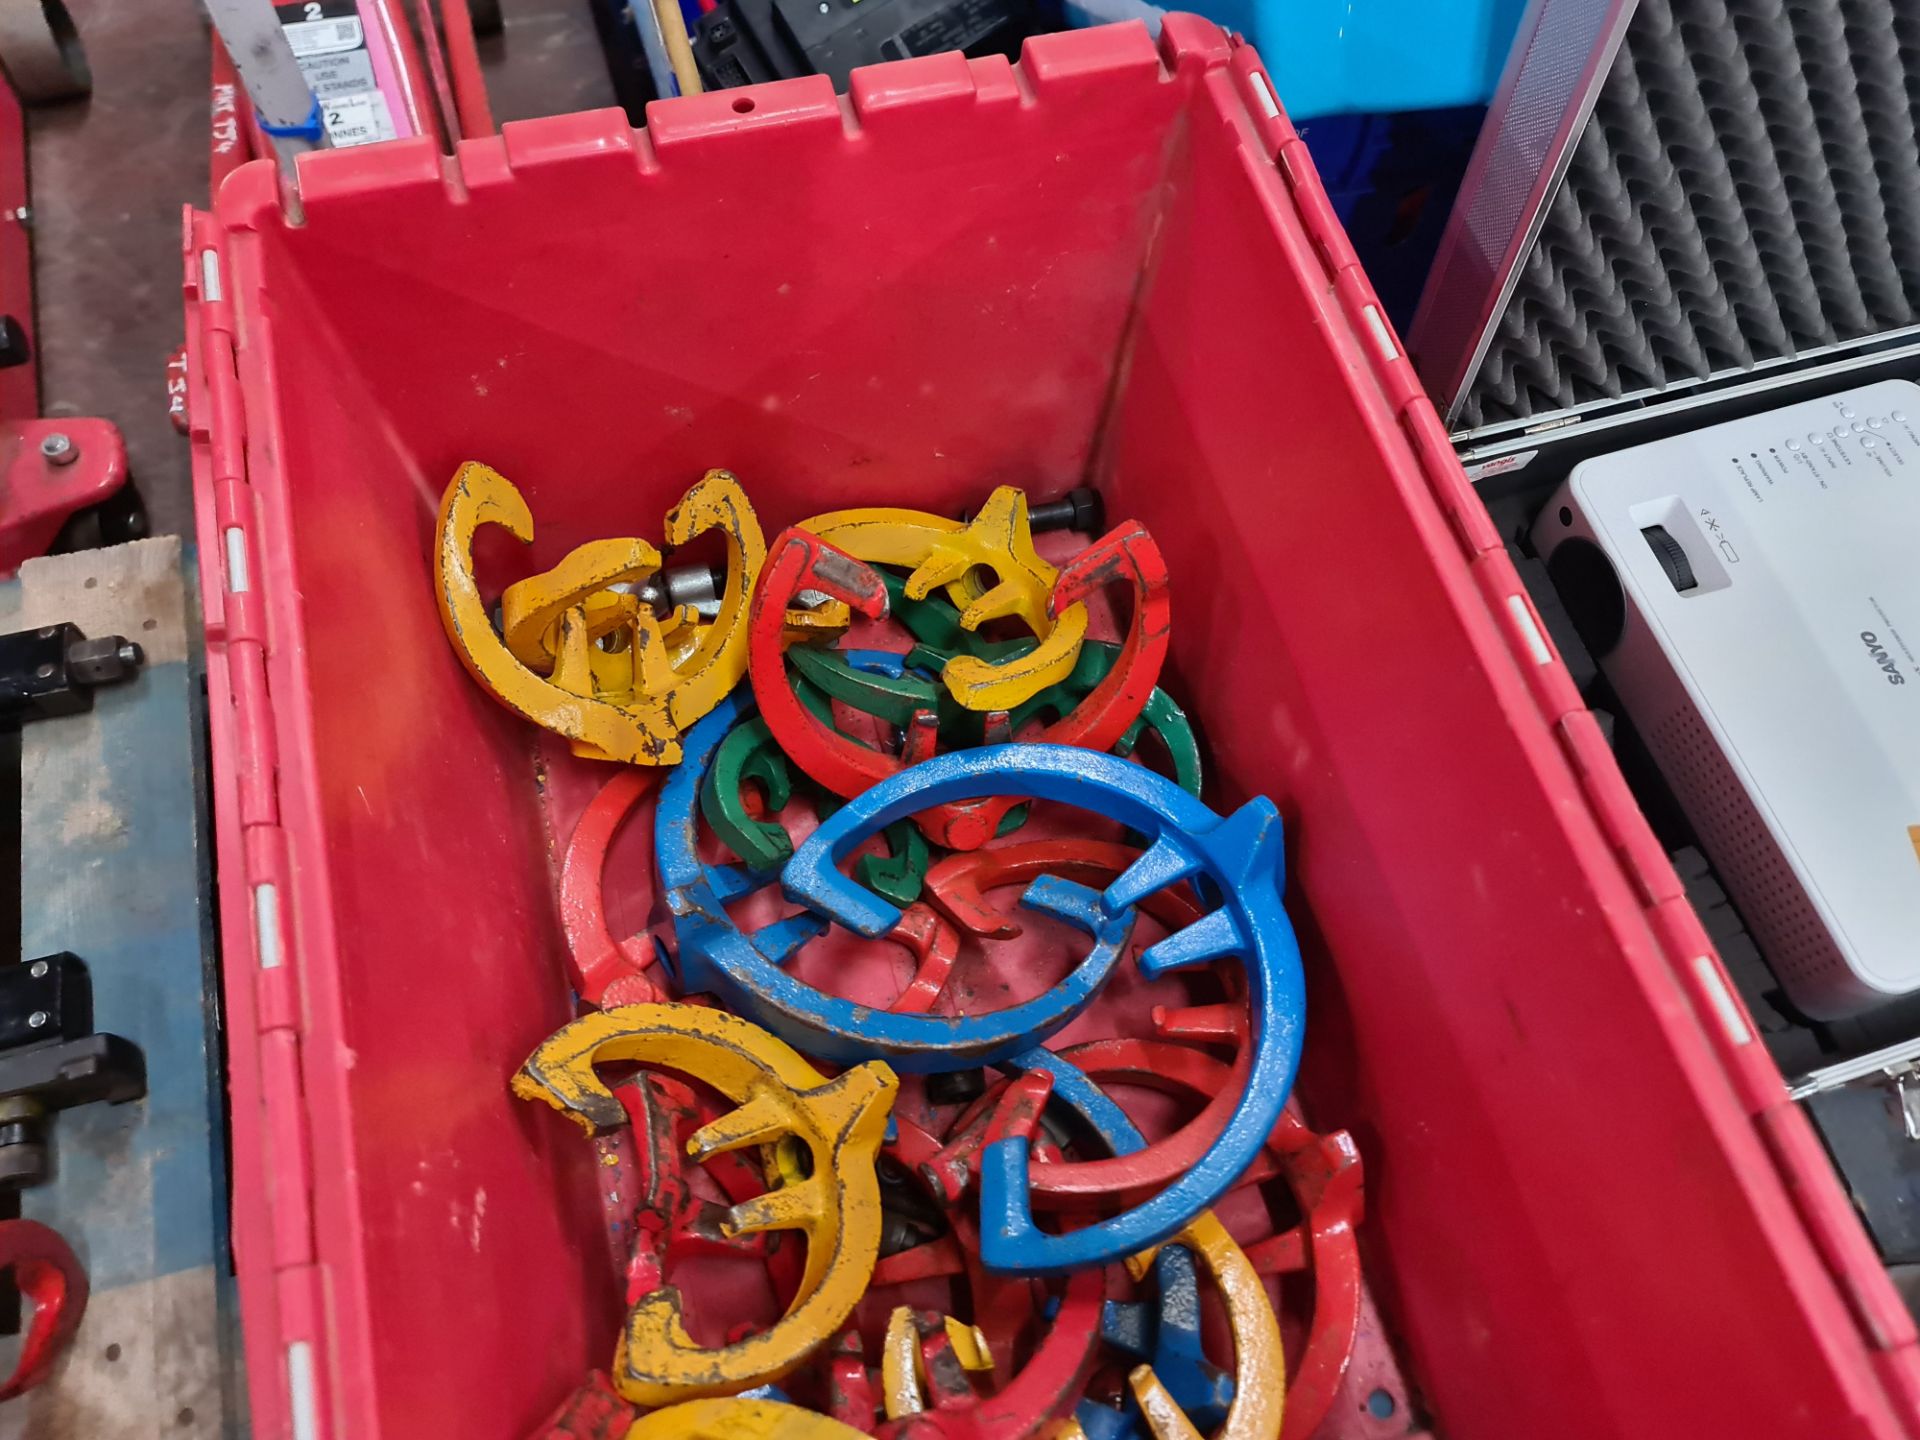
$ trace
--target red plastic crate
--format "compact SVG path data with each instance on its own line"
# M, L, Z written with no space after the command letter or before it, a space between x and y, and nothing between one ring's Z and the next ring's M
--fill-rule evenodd
M458 462L483 458L522 486L541 530L520 574L627 516L655 517L708 465L742 475L769 530L819 509L902 500L954 513L1005 481L1047 498L1087 479L1156 534L1174 570L1174 687L1210 739L1217 807L1267 791L1289 820L1291 906L1307 947L1311 1021L1300 1090L1317 1124L1351 1128L1367 1160L1369 1273L1438 1430L1451 1439L1891 1436L1920 1433L1914 1330L1752 1030L1467 486L1254 55L1205 22L1173 16L1157 48L1137 24L1034 39L1019 63L940 56L858 71L845 98L814 78L665 102L634 132L611 110L514 125L447 158L422 141L303 158L304 225L285 223L269 165L242 168L188 225L186 275L234 1122L235 1234L257 1436L518 1439L609 1351L617 1310L585 1147L556 1117L507 1100L505 1077L569 1011L547 856L586 780L571 770L534 784L532 733L471 683L441 633L429 577L435 503Z

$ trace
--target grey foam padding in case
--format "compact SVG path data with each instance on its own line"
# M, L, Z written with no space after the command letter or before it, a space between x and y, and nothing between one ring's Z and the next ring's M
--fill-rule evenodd
M1462 418L1471 429L1794 357L1917 323L1920 304L1920 0L1641 0L1471 388Z

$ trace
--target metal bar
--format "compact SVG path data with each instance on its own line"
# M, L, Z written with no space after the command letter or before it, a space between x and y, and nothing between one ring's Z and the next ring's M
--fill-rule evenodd
M1836 385L1858 371L1871 375L1904 374L1886 368L1920 358L1920 328L1898 332L1904 343L1860 353L1857 349L1809 366L1804 352L1797 367L1760 365L1752 372L1729 372L1718 386L1702 381L1699 388L1669 396L1655 410L1628 397L1606 403L1622 408L1597 415L1568 410L1528 422L1528 428L1501 427L1454 437L1470 478L1477 478L1475 467L1514 454L1570 442L1585 443L1614 431L1626 430L1615 449L1672 432L1640 430L1657 419L1662 425L1695 411L1751 403L1778 390L1791 390L1789 397L1774 401L1777 406L1812 397L1800 387L1831 381Z
M497 128L490 108L468 0L442 0L441 9L443 32L458 122L458 138L478 138L495 133Z
M1856 1058L1814 1070L1788 1084L1789 1097L1797 1101L1882 1073L1897 1071L1920 1062L1920 1037L1915 1037Z
M447 59L437 22L437 16L433 0L415 0L414 14L427 69L442 148L449 152L459 136L459 124L454 96L449 76Z
M1590 428L1645 417L1650 403L1657 403L1663 413L1716 402L1745 388L1740 382L1755 381L1763 389L1823 374L1833 374L1876 365L1914 350L1920 324L1883 331L1850 341L1757 361L1750 366L1721 368L1703 377L1680 380L1664 387L1646 387L1517 420L1508 420L1452 435L1456 448L1473 447L1474 454L1493 453L1496 446L1535 439L1542 433L1581 423Z
M269 0L203 0L204 6L250 98L260 127L271 142L290 188L296 186L294 165L297 155L328 145L319 104L298 65L291 45Z

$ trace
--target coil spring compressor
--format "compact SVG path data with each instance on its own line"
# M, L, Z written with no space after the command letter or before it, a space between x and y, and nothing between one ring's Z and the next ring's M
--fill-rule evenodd
M800 1363L844 1324L866 1287L880 1246L881 1212L874 1164L898 1083L890 1069L879 1063L854 1067L829 1082L782 1042L733 1015L686 1005L633 1005L576 1019L540 1045L512 1081L516 1096L544 1101L577 1121L590 1136L628 1124L625 1108L594 1071L595 1064L629 1060L695 1075L737 1103L738 1108L694 1133L685 1148L697 1159L794 1137L811 1151L811 1177L733 1206L721 1226L731 1236L797 1228L806 1236L806 1264L798 1293L784 1316L769 1329L717 1350L697 1346L683 1324L678 1290L664 1285L633 1304L616 1354L612 1377L620 1394L646 1406L732 1393L777 1380Z
M748 599L765 558L765 541L742 488L727 471L709 471L665 518L667 546L681 546L711 529L723 533L728 551L727 580L714 621L702 625L689 607L677 608L663 626L637 597L607 588L643 580L658 571L662 554L642 539L600 540L577 548L551 570L508 587L501 602L503 636L495 633L474 577L471 544L483 525L498 524L526 544L535 536L531 512L518 490L498 471L470 462L459 469L441 501L435 545L437 592L444 628L470 674L506 707L573 742L574 753L589 758L651 765L677 762L680 733L721 699L741 679L746 661ZM625 646L607 651L595 642L615 633L626 636ZM817 629L824 617L800 611L794 624Z
M844 797L852 797L933 755L938 747L938 713L934 710L917 710L907 723L898 757L865 746L822 724L794 697L781 652L781 618L802 589L818 590L873 618L885 613L886 589L876 572L805 531L790 528L776 539L754 600L748 669L762 713L783 749L811 778ZM1115 530L1075 558L1055 583L1051 604L1057 614L1107 584L1128 582L1134 590L1134 610L1120 655L1104 679L1069 714L1036 737L1037 741L1107 751L1122 740L1154 689L1167 649L1169 622L1166 567L1157 547L1144 530L1130 523ZM974 849L989 840L1020 797L989 792L927 806L915 819L932 841L955 850ZM1007 733L996 719L990 733Z
M1147 979L1214 959L1237 957L1247 977L1252 1034L1246 1084L1210 1151L1210 1164L1177 1177L1161 1192L1123 1214L1062 1236L1043 1233L1033 1222L1027 1161L1019 1147L997 1146L986 1156L981 1181L983 1255L990 1268L1020 1274L1054 1274L1122 1259L1173 1236L1223 1194L1256 1159L1291 1090L1304 1031L1304 999L1298 946L1281 901L1283 851L1279 816L1271 801L1259 796L1223 819L1163 776L1097 751L1043 744L1017 744L937 756L863 793L821 824L784 868L783 886L788 897L862 935L881 935L900 922L899 910L840 873L838 867L872 830L929 807L993 795L1054 800L1107 815L1153 842L1101 896L1101 911L1115 917L1149 894L1189 881L1216 909L1144 950L1137 963Z
M706 769L729 727L752 714L752 699L736 693L687 736L687 760L668 778L656 815L656 859L675 921L680 984L684 992L712 991L737 1011L810 1054L846 1063L883 1057L898 1070L922 1073L974 1068L1028 1048L1068 1023L1091 1000L1124 951L1134 918L1130 907L1102 911L1092 891L1048 876L1030 885L1023 903L1052 914L1094 937L1089 953L1066 979L1040 997L1006 1009L962 1018L884 1011L828 996L788 975L781 966L801 944L826 928L821 915L803 913L745 935L726 912L724 905L764 883L746 871L705 865L698 857L696 803ZM915 918L891 907L888 925L861 933L877 936L914 929Z

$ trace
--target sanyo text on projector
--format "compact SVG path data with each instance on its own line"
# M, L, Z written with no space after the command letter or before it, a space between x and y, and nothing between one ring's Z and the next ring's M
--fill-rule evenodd
M1787 995L1810 1017L1836 1020L1920 989L1920 385L1892 380L1581 462L1535 521L1532 539L1563 599Z

